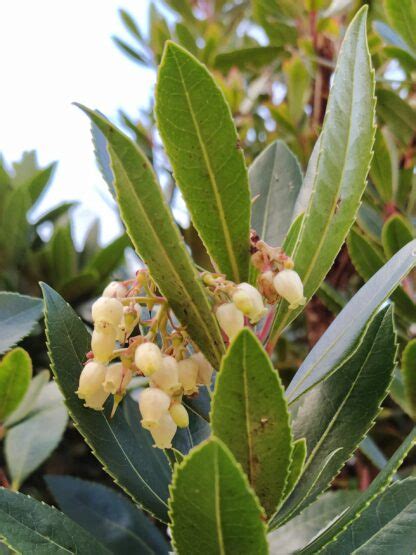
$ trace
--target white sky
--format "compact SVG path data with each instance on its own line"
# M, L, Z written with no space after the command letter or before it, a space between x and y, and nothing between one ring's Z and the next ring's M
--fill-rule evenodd
M149 0L0 0L0 53L2 82L0 96L0 152L8 163L19 159L24 150L37 150L39 162L44 165L58 159L59 164L52 186L39 207L41 212L65 200L81 200L82 207L76 211L77 238L83 235L93 217L99 216L102 222L101 235L102 242L106 242L118 233L118 220L111 207L111 198L96 166L87 117L71 104L74 100L99 110L115 121L120 107L132 116L138 115L138 108L146 105L153 90L154 77L152 73L139 67L120 52L110 38L114 35L129 38L118 16L118 8L123 7L133 15L142 29L146 29Z

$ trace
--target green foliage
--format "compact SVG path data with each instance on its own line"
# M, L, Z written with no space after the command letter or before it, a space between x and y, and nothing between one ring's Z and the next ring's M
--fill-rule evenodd
M42 301L37 299L15 293L1 291L0 294L0 353L7 351L20 340L29 334L42 314Z
M387 220L383 227L382 234L382 244L387 258L390 258L404 246L413 239L413 232L411 226L403 216L396 214Z
M19 404L28 389L32 373L32 363L28 353L21 348L15 348L4 356L0 364L0 422L4 420Z
M413 419L416 419L416 339L412 339L406 346L403 352L401 369L404 385L406 395Z

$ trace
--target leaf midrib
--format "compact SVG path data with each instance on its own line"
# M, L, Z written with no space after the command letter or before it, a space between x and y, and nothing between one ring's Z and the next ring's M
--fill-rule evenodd
M247 346L247 342L244 338L243 345L243 359L242 363L243 371L243 384L244 398L245 420L245 424L247 437L248 459L247 463L248 473L248 478L249 482L255 490L254 483L253 454L253 450L252 439L250 431L250 411L249 390L247 380L247 366L246 362Z
M220 478L218 456L218 447L214 445L214 485L215 507L215 511L216 527L218 543L219 550L221 555L226 555L224 543L223 533L221 523L221 514L220 491Z

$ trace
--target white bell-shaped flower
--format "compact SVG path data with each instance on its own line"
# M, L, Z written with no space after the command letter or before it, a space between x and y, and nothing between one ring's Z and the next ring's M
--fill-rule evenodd
M172 440L177 430L177 426L168 411L161 418L157 426L151 428L150 431L152 436L155 443L154 447L162 449L168 449L172 447Z
M160 369L161 369L163 362L163 357L160 348L156 344L149 342L140 344L135 351L135 363L137 367L145 376L149 376Z
M92 361L87 363L80 374L79 385L77 392L76 392L79 398L85 401L85 406L97 410L102 410L103 404L109 395L103 388L103 384L106 374L106 366L98 362Z
M190 359L196 362L198 366L197 383L200 385L205 385L206 387L210 387L213 372L213 368L206 358L201 352L198 352L192 355L191 355Z
M185 428L189 426L189 416L187 411L185 407L180 403L175 403L170 407L169 412L176 425L180 428Z
M92 318L94 323L101 322L108 323L115 327L119 325L122 319L123 315L123 305L118 299L114 298L104 297L100 297L92 306Z
M120 393L124 393L126 389L132 378L132 373L130 369L124 368L122 362L119 362L108 365L106 373L105 378L103 385L104 390L112 394Z
M124 298L127 296L128 290L126 286L121 283L116 281L112 281L107 285L102 294L102 297L117 298L117 299Z
M242 312L231 302L219 306L216 311L216 316L220 326L231 341L244 326L244 316Z
M275 276L273 281L276 292L289 303L289 309L295 309L305 304L306 300L303 293L303 284L300 277L296 271L289 269L284 269Z
M182 385L184 394L187 395L191 395L198 392L197 380L198 374L198 363L190 357L189 358L179 361L178 365L179 371L179 380Z
M171 402L170 397L165 392L157 388L151 387L142 391L139 396L139 407L142 418L142 426L146 429L151 429L157 426L163 415L167 413Z
M238 285L232 297L233 302L240 311L249 318L251 323L255 324L262 318L267 311L264 305L262 297L259 291L254 287L248 283L243 282Z
M108 362L110 359L114 351L117 333L116 329L111 325L106 324L102 325L101 323L94 328L91 340L91 349L94 355L94 359L100 362Z
M164 356L161 367L151 375L151 384L161 389L171 396L179 394L182 388L179 379L179 368L177 360L171 356Z

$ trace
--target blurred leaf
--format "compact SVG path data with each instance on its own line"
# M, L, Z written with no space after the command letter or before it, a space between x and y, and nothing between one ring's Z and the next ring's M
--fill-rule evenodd
M61 394L55 402L41 402L39 409L20 423L12 427L7 433L5 441L5 455L9 473L12 479L12 487L17 490L30 474L40 466L50 455L60 442L68 421L68 415ZM56 382L50 382L44 387L57 389Z
M281 46L296 43L297 33L295 23L291 18L294 14L291 10L296 9L299 4L292 1L270 0L253 0L252 5L253 13L255 18L268 35L271 43L276 46Z
M246 478L230 452L219 440L214 438L192 451L176 469L171 490L171 497L169 503L172 521L171 528L175 550L180 553L192 553L196 550L201 553L218 554L232 553L248 555L264 555L268 552L262 510L250 488Z
M142 53L132 47L118 37L111 37L120 50L132 60L138 63L146 68L149 64L147 60Z
M233 67L243 70L257 71L262 67L278 60L278 56L282 53L282 49L274 46L261 46L257 47L244 48L216 54L214 62L214 67L226 72Z
M67 476L60 476L48 475L45 479L48 487L64 513L74 521L92 534L112 552L116 554L127 553L136 553L145 555L156 554L168 554L169 546L159 531L141 511L126 498L113 490L100 484Z
M401 48L393 46L386 46L383 51L388 57L398 60L404 70L410 73L416 70L416 58L410 54L405 50Z
M54 508L25 495L0 488L0 535L15 552L21 553L54 554L75 553L79 555L107 555L111 553L92 536L62 513Z
M400 214L394 214L384 224L382 232L382 240L384 251L387 257L390 258L409 242L413 240L413 232L411 224Z
M33 150L23 152L22 156L20 161L13 162L14 175L12 179L13 185L15 187L22 185L30 179L39 171L39 167L37 161L37 153Z
M271 516L282 498L289 472L293 446L289 417L282 384L267 354L258 340L250 330L246 329L240 332L232 342L223 360L216 382L211 415L211 421L213 432L231 451L236 459L241 465L247 477L267 515Z
M151 49L157 61L159 62L164 48L165 42L171 38L169 28L165 19L157 9L155 5L151 2L149 12L149 35L150 33L149 44Z
M37 172L25 185L28 189L31 200L31 204L34 205L41 197L50 183L51 180L57 165L56 161L45 168Z
M378 128L375 136L374 153L370 169L370 176L382 200L386 203L392 201L393 191L393 183L392 160L388 145L382 131Z
M292 253L296 269L303 281L305 296L309 299L317 289L332 265L356 216L365 186L365 181L371 156L374 132L374 79L366 39L366 18L367 10L364 6L358 13L348 28L338 60L320 141L321 147L318 155L316 177L312 188L312 192L299 237ZM282 331L304 308L289 310L287 301L280 301L278 306L271 336L274 343Z
M316 294L323 303L333 314L337 315L345 306L347 302L345 298L332 286L328 282L324 281L320 286Z
M393 91L381 89L377 89L377 113L386 124L403 146L407 146L410 142L415 134L416 126L416 112L408 103L403 100Z
M311 78L305 65L299 56L293 56L283 64L283 70L286 77L287 93L287 99L289 111L294 124L298 124L299 121L304 114L305 106L307 105L310 94L310 90Z
M112 159L115 177L114 185L116 189L122 218L137 252L147 265L152 276L178 318L187 328L189 334L213 364L217 367L223 350L223 342L206 293L167 206L153 170L148 161L134 143L111 124L96 113L82 107L108 141L108 146Z
M390 26L385 23L381 21L373 21L373 26L375 30L384 40L387 44L407 50L409 50L408 46L398 33L396 33Z
M404 413L408 414L413 419L412 410L409 404L404 385L402 375L399 369L396 369L394 373L392 382L390 388L390 396L398 406L402 409Z
M119 9L119 15L125 26L129 31L132 35L134 37L139 41L143 41L143 37L141 32L138 26L132 17L127 11L123 9Z
M5 199L2 216L2 222L0 232L0 251L1 255L0 262L0 269L6 264L17 266L21 266L23 262L27 252L29 244L28 237L29 226L27 218L27 213L30 207L30 196L28 191L25 187L20 187L10 192Z
M0 423L10 414L15 410L23 398L29 386L32 374L32 362L28 353L23 349L18 347L6 354L0 362Z
M164 0L165 4L166 4L170 7L178 14L187 22L193 24L195 21L195 17L192 10L192 3L189 2L189 0Z
M50 222L55 223L61 216L65 216L72 208L78 205L78 202L69 201L71 202L65 202L60 204L52 209L48 211L32 224L36 227L46 222Z
M374 466L380 470L384 468L388 461L384 454L370 436L368 435L360 442L359 448L361 452Z
M273 246L281 246L285 238L294 217L294 210L302 184L302 174L298 161L294 155L281 140L271 143L255 160L249 170L249 175L252 198L258 197L253 204L251 225L262 239Z
M175 27L175 31L178 38L179 44L192 54L196 56L198 55L198 47L195 39L188 27L188 26L180 22L178 22Z
M42 300L16 293L4 291L0 293L0 354L8 350L19 341L30 333L34 326L41 316L43 308Z
M69 224L57 227L50 241L51 263L52 264L54 281L58 286L68 280L76 273L77 259L77 253L74 246L72 237L71 228Z
M416 4L415 0L385 0L385 7L388 19L394 30L397 31L411 49L416 53L416 39L415 35L416 23Z
M18 406L7 418L4 422L4 427L9 428L23 420L31 411L36 403L42 389L48 383L50 375L48 370L43 370L33 377L25 394Z
M99 274L95 271L91 270L82 272L75 276L61 283L60 288L60 294L69 302L78 301L91 294L96 290L101 281Z
M249 267L249 244L250 200L247 174L243 154L239 146L237 134L230 112L223 95L207 69L181 47L171 42L166 47L158 78L156 112L159 130L173 169L175 179L183 195L193 221L209 253L221 272L238 283L247 280Z
M98 274L103 281L110 276L123 262L125 249L130 245L130 241L127 235L123 234L110 243L105 247L101 248L92 258L86 266L86 270L92 270L98 273Z
M126 492L139 504L162 521L167 521L167 508L168 486L170 479L169 465L162 451L152 448L150 442L146 443L150 434L138 426L134 434L119 408L112 420L109 415L111 411L108 403L105 411L96 411L84 407L82 402L75 393L85 357L90 348L90 335L74 312L59 295L46 285L42 283L42 289L45 297L47 338L52 371L65 398L66 405L75 424L105 469Z
M414 419L416 420L416 339L413 339L408 342L402 354L401 367L406 397Z
M374 209L367 203L363 203L360 208L358 214L357 218L357 222L362 229L374 240L380 243L383 221L381 216L379 212Z
M354 0L332 0L328 8L322 13L322 17L328 18L336 16L346 11L351 8L351 6L354 2Z

